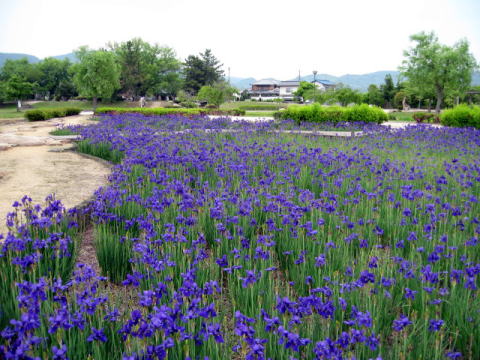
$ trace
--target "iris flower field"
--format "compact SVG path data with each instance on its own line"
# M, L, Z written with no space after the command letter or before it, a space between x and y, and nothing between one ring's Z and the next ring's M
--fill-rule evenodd
M41 207L26 196L14 204L7 220L10 231L4 235L0 258L0 358L7 359L344 359L480 359L480 130L465 128L434 128L423 124L395 130L379 125L330 125L348 131L363 130L363 137L333 138L279 131L302 128L292 122L238 124L227 119L189 118L178 116L147 117L126 114L104 116L92 125L74 130L82 135L77 150L115 163L108 186L98 189L88 207L68 210L52 195ZM79 264L77 259L85 227L92 228L99 274L90 264ZM309 130L324 129L324 125L311 125Z

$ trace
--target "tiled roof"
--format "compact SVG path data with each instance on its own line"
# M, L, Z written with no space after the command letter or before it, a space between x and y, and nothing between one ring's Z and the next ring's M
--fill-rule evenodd
M251 85L277 85L281 82L280 81L273 79L262 79L257 81L256 81Z
M299 86L300 84L300 82L298 81L281 81L280 84L280 86Z

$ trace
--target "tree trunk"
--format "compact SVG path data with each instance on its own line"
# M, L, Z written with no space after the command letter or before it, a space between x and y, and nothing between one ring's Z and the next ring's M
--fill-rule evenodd
M93 112L95 113L97 106L97 98L95 95L93 98Z
M438 116L440 113L441 107L443 100L443 93L441 92L437 92L437 101L435 109L435 112Z

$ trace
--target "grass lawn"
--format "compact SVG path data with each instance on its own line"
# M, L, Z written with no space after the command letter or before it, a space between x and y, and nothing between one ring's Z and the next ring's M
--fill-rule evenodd
M396 119L389 119L389 121L394 121L409 122L413 122L413 113L411 112L393 112L388 115L390 116L394 115Z
M245 116L252 117L273 117L274 111L246 111L246 112Z
M23 112L17 112L15 104L10 106L4 106L0 107L0 119L8 119L23 118Z
M50 132L49 134L51 135L58 136L75 135L77 134L67 128L60 128L62 129L57 129Z

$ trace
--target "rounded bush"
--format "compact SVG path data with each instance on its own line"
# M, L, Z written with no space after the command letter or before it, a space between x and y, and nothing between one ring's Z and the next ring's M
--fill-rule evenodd
M74 116L80 114L81 110L82 109L76 108L65 108L65 115L68 116Z
M41 110L29 110L25 112L25 118L29 120L30 121L41 121L46 120L45 113Z
M446 110L442 113L440 118L442 124L446 126L461 127L471 127L480 128L480 106L470 106L462 104L450 109Z
M383 122L388 120L388 116L381 108L374 106L370 106L366 104L361 104L350 107L346 109L346 120L352 122L378 123L379 124Z
M65 109L57 108L59 109L51 109L43 110L46 116L46 119L56 118L60 117L64 117L66 116L66 112Z

